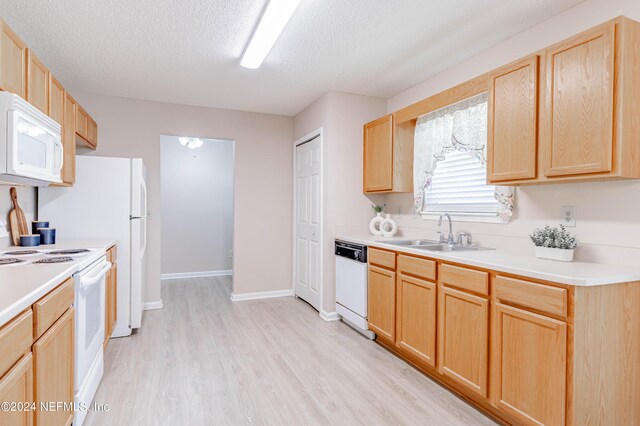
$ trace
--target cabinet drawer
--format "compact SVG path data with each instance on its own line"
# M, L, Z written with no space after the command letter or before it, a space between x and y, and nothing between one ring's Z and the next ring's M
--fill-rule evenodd
M56 322L73 303L74 299L74 294L73 279L70 278L62 284L42 298L33 305L34 317L34 331L36 339L40 337L48 328Z
M15 362L19 359L29 350L33 342L33 319L32 310L28 309L6 324L0 330L0 378L15 364Z
M117 247L118 246L114 245L107 250L107 259L110 263L114 263L117 259Z
M398 255L398 271L401 273L412 275L425 279L434 281L436 278L436 262L432 260L410 256L402 255Z
M567 317L567 289L554 287L502 276L497 276L495 280L495 294L498 299L504 302L510 302L517 305L560 316Z
M391 269L395 269L396 265L396 256L394 252L384 251L370 248L368 253L369 259L370 264L379 266Z
M446 264L442 264L440 268L440 279L443 284L455 287L484 295L488 295L489 291L488 282L488 273Z

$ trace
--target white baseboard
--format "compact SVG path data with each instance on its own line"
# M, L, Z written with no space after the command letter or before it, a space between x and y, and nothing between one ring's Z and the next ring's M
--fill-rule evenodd
M249 293L238 293L240 294L232 293L231 296L231 301L235 302L240 301L260 299L272 298L293 296L293 291L290 289L286 290L270 291L261 292Z
M163 308L163 304L162 300L158 300L158 301L149 302L145 302L143 305L143 309L146 310L152 310L161 309Z
M223 276L227 276L232 275L232 270L218 270L216 271L203 271L195 272L173 273L161 274L161 280L184 279L189 278L210 277Z
M328 321L338 321L342 318L341 317L337 312L329 312L322 310L320 312L320 316L323 320Z

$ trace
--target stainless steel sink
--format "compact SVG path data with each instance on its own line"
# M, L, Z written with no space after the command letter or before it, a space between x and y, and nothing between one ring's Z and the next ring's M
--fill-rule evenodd
M439 243L438 242L433 240L419 239L416 239L412 240L405 240L393 241L389 241L388 244L402 246L409 246L413 247L426 246L438 245Z
M491 250L493 249L475 246L457 245L458 244L451 245L430 240L402 240L398 241L388 242L388 244L428 251L446 252L467 251L478 251Z

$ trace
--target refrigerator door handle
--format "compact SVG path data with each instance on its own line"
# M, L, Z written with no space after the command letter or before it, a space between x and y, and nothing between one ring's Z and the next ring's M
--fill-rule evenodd
M141 224L144 230L143 237L143 244L141 250L141 257L145 256L147 245L147 225L146 220L145 218L141 218L142 223Z
M143 203L143 208L141 212L141 216L146 217L147 215L147 190L146 183L144 177L145 176L141 176L140 184L141 188L141 196Z

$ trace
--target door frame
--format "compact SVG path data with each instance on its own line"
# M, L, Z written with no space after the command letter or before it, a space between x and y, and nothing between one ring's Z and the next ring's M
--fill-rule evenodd
M324 172L325 168L324 159L324 150L323 127L321 127L294 141L293 146L292 172L293 178L293 194L292 215L293 219L292 246L293 257L292 272L292 295L296 297L296 287L297 255L296 247L297 233L296 212L297 202L297 183L296 150L298 146L317 138L319 139L320 151L320 192L321 196L320 209L320 237L319 241L320 245L320 263L319 292L320 298L319 315L323 317L324 308L323 303L324 273L324 198Z

